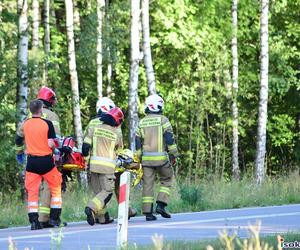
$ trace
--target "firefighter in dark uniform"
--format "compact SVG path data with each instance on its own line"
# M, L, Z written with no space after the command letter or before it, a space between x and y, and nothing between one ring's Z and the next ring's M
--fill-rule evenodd
M176 158L178 155L177 147L174 141L172 127L167 117L162 115L164 104L163 99L158 94L153 94L146 98L145 107L146 116L140 120L136 133L136 152L140 157L144 173L143 178L142 205L142 210L146 217L147 221L155 220L157 219L155 215L153 215L154 191L155 177L157 173L159 175L160 185L159 192L156 201L157 204L155 212L166 218L170 218L171 216L165 209L168 203L172 185L173 171L172 165L176 164Z

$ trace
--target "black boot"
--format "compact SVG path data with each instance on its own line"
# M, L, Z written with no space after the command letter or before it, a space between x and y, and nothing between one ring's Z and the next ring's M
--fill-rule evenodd
M129 207L128 214L128 219L129 221L131 217L135 217L137 214L137 212L135 208Z
M165 203L157 201L156 213L160 214L162 217L167 218L171 218L171 214L168 213L165 209L165 208L167 205Z
M61 212L61 208L51 208L50 213L49 226L52 227L59 227L61 223L60 216Z
M38 213L28 213L29 221L31 224L31 230L35 230L42 229L42 228L38 220Z
M93 210L89 207L85 207L85 213L87 217L87 219L86 219L89 225L93 226L95 223L95 214Z
M107 211L104 215L105 220L103 221L105 222L101 222L100 220L100 224L108 224L113 222L115 220L111 217L110 217L108 212Z
M153 221L157 220L157 218L154 214L153 216L153 213L145 213L146 219L146 221Z
M146 217L146 221L153 221L157 220L157 218L154 214L153 216L153 203L151 206L151 211L148 213L144 213Z

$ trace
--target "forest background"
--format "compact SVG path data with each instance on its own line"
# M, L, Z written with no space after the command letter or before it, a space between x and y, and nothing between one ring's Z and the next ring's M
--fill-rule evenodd
M165 115L171 120L181 157L175 169L176 174L193 183L205 178L215 177L230 180L232 171L232 115L231 42L232 38L231 1L227 0L152 0L149 6L150 20L151 50L156 81L156 90L161 93L165 101ZM286 175L292 171L299 171L300 151L298 119L300 115L299 91L300 33L299 14L300 0L271 0L269 6L269 86L267 136L265 171L270 176ZM34 99L40 86L46 85L54 89L58 98L58 103L55 110L60 116L63 135L74 135L72 104L72 90L70 82L68 59L68 44L66 24L66 10L64 1L50 1L50 51L45 53L44 32L43 22L45 1L39 1L39 19L38 47L34 46L33 33L33 1L28 2L29 39L28 52L28 100ZM260 80L260 2L253 0L240 0L238 6L238 30L237 34L239 67L237 101L239 113L239 168L242 175L254 176ZM20 81L17 73L18 65L17 53L19 40L17 1L1 0L0 39L0 174L1 192L19 189L19 176L22 169L16 162L14 144L16 123L18 87ZM102 48L103 95L111 97L124 111L127 119L123 126L125 142L129 136L128 105L130 74L130 1L106 1L103 23ZM84 129L89 120L96 115L95 107L98 96L97 87L97 4L96 0L75 0L74 5L74 33L82 125ZM146 75L141 53L138 94L138 109L139 117L143 117L143 103L148 93Z

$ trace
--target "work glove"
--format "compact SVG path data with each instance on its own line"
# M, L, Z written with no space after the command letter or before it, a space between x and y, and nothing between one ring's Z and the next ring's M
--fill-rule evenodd
M61 152L56 148L55 150L54 148L54 152L53 150L55 165L59 166L60 164L61 166Z
M21 154L17 154L16 157L17 162L22 165L23 163L24 165L25 159L25 154L23 153L19 153Z
M174 166L176 165L177 161L176 162L176 157L174 155L170 155L169 157L171 165Z

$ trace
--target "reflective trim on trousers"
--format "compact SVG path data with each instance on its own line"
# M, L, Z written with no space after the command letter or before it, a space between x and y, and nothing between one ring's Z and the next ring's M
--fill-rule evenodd
M39 213L48 214L50 214L50 208L48 207L39 207Z
M142 197L142 203L153 203L154 199L154 197L147 196L143 196L145 197Z
M170 188L166 187L160 187L159 192L165 193L169 195L170 195Z
M52 197L51 200L51 202L62 202L62 198L60 197Z
M38 208L28 208L28 213L38 213Z
M38 202L36 201L30 201L32 202L28 201L27 204L29 206L38 206Z

